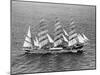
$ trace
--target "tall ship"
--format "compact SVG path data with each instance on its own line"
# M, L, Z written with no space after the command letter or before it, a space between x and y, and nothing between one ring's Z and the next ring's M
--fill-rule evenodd
M24 49L25 53L35 53L39 54L39 53L43 54L50 53L64 53L73 52L71 53L83 52L84 50L83 51L84 46L88 45L88 43L89 39L86 37L84 33L78 33L76 30L76 26L74 20L71 20L70 24L69 25L69 31L66 31L66 30L61 23L59 18L56 18L55 22L57 22L54 25L54 38L51 37L48 31L48 25L45 19L43 18L42 18L39 23L39 28L37 33L34 38L32 36L31 27L29 26L27 34L25 38L23 46L23 51Z

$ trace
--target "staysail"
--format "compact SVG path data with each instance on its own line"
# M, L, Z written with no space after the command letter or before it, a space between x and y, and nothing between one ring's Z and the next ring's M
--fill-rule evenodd
M89 39L82 33L83 36L85 41L87 42Z
M62 33L62 35L64 39L64 41L68 42L68 40Z
M54 40L54 47L58 46L59 45L63 42L61 38L62 38L62 27L60 22L58 18L57 17L55 27L55 31L54 35L55 33L54 37L55 35Z
M79 42L80 43L85 43L85 40L79 33L77 37Z
M50 43L54 43L54 41L48 33L47 36L49 40Z

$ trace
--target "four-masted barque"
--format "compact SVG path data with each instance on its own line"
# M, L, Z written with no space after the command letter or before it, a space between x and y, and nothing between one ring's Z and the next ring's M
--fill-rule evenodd
M69 32L66 31L66 30L61 23L59 18L56 18L56 23L54 25L55 29L54 27L54 38L50 36L50 34L48 32L48 25L45 19L43 17L40 21L39 25L39 29L37 33L34 38L32 36L31 27L29 26L27 35L26 35L23 46L23 51L24 49L25 53L35 53L39 54L54 53L66 53L70 52L74 53L81 52L85 51L83 49L83 47L87 45L89 40L85 35L84 33L78 33L76 30L76 26L74 20L71 20L71 23L69 25Z

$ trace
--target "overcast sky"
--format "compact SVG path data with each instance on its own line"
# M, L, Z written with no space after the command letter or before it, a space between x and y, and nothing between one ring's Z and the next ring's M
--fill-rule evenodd
M27 2L13 1L12 4L12 31L15 35L18 38L22 38L24 34L25 34L27 30L29 25L31 25L32 31L33 33L37 31L35 30L38 30L39 22L40 18L43 17L47 19L47 22L49 26L48 25L49 29L49 32L53 33L52 32L54 27L53 27L55 23L55 18L56 16L60 17L61 22L64 26L68 26L68 25L70 22L71 17L73 17L76 23L81 27L80 30L81 31L83 31L87 35L92 33L93 34L88 37L96 36L95 35L95 8L94 6L87 6L75 5L63 4L59 4L45 3L31 2Z

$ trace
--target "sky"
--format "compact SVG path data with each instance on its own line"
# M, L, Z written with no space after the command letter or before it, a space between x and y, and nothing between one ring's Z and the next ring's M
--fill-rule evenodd
M11 32L12 40L13 42L18 41L22 41L24 40L24 36L26 35L28 28L29 24L31 26L31 30L33 34L37 32L39 28L39 25L41 17L44 17L46 19L48 26L49 33L52 35L53 33L55 21L55 17L59 17L62 25L65 26L66 26L66 31L68 30L68 26L70 23L71 18L74 18L75 23L77 26L77 31L78 31L85 34L90 40L93 40L90 42L94 42L95 40L95 19L96 21L95 16L95 6L90 6L78 5L62 4L47 3L35 2L30 2L16 1L12 1L12 5L11 10L12 8L11 15L12 20L11 25Z

